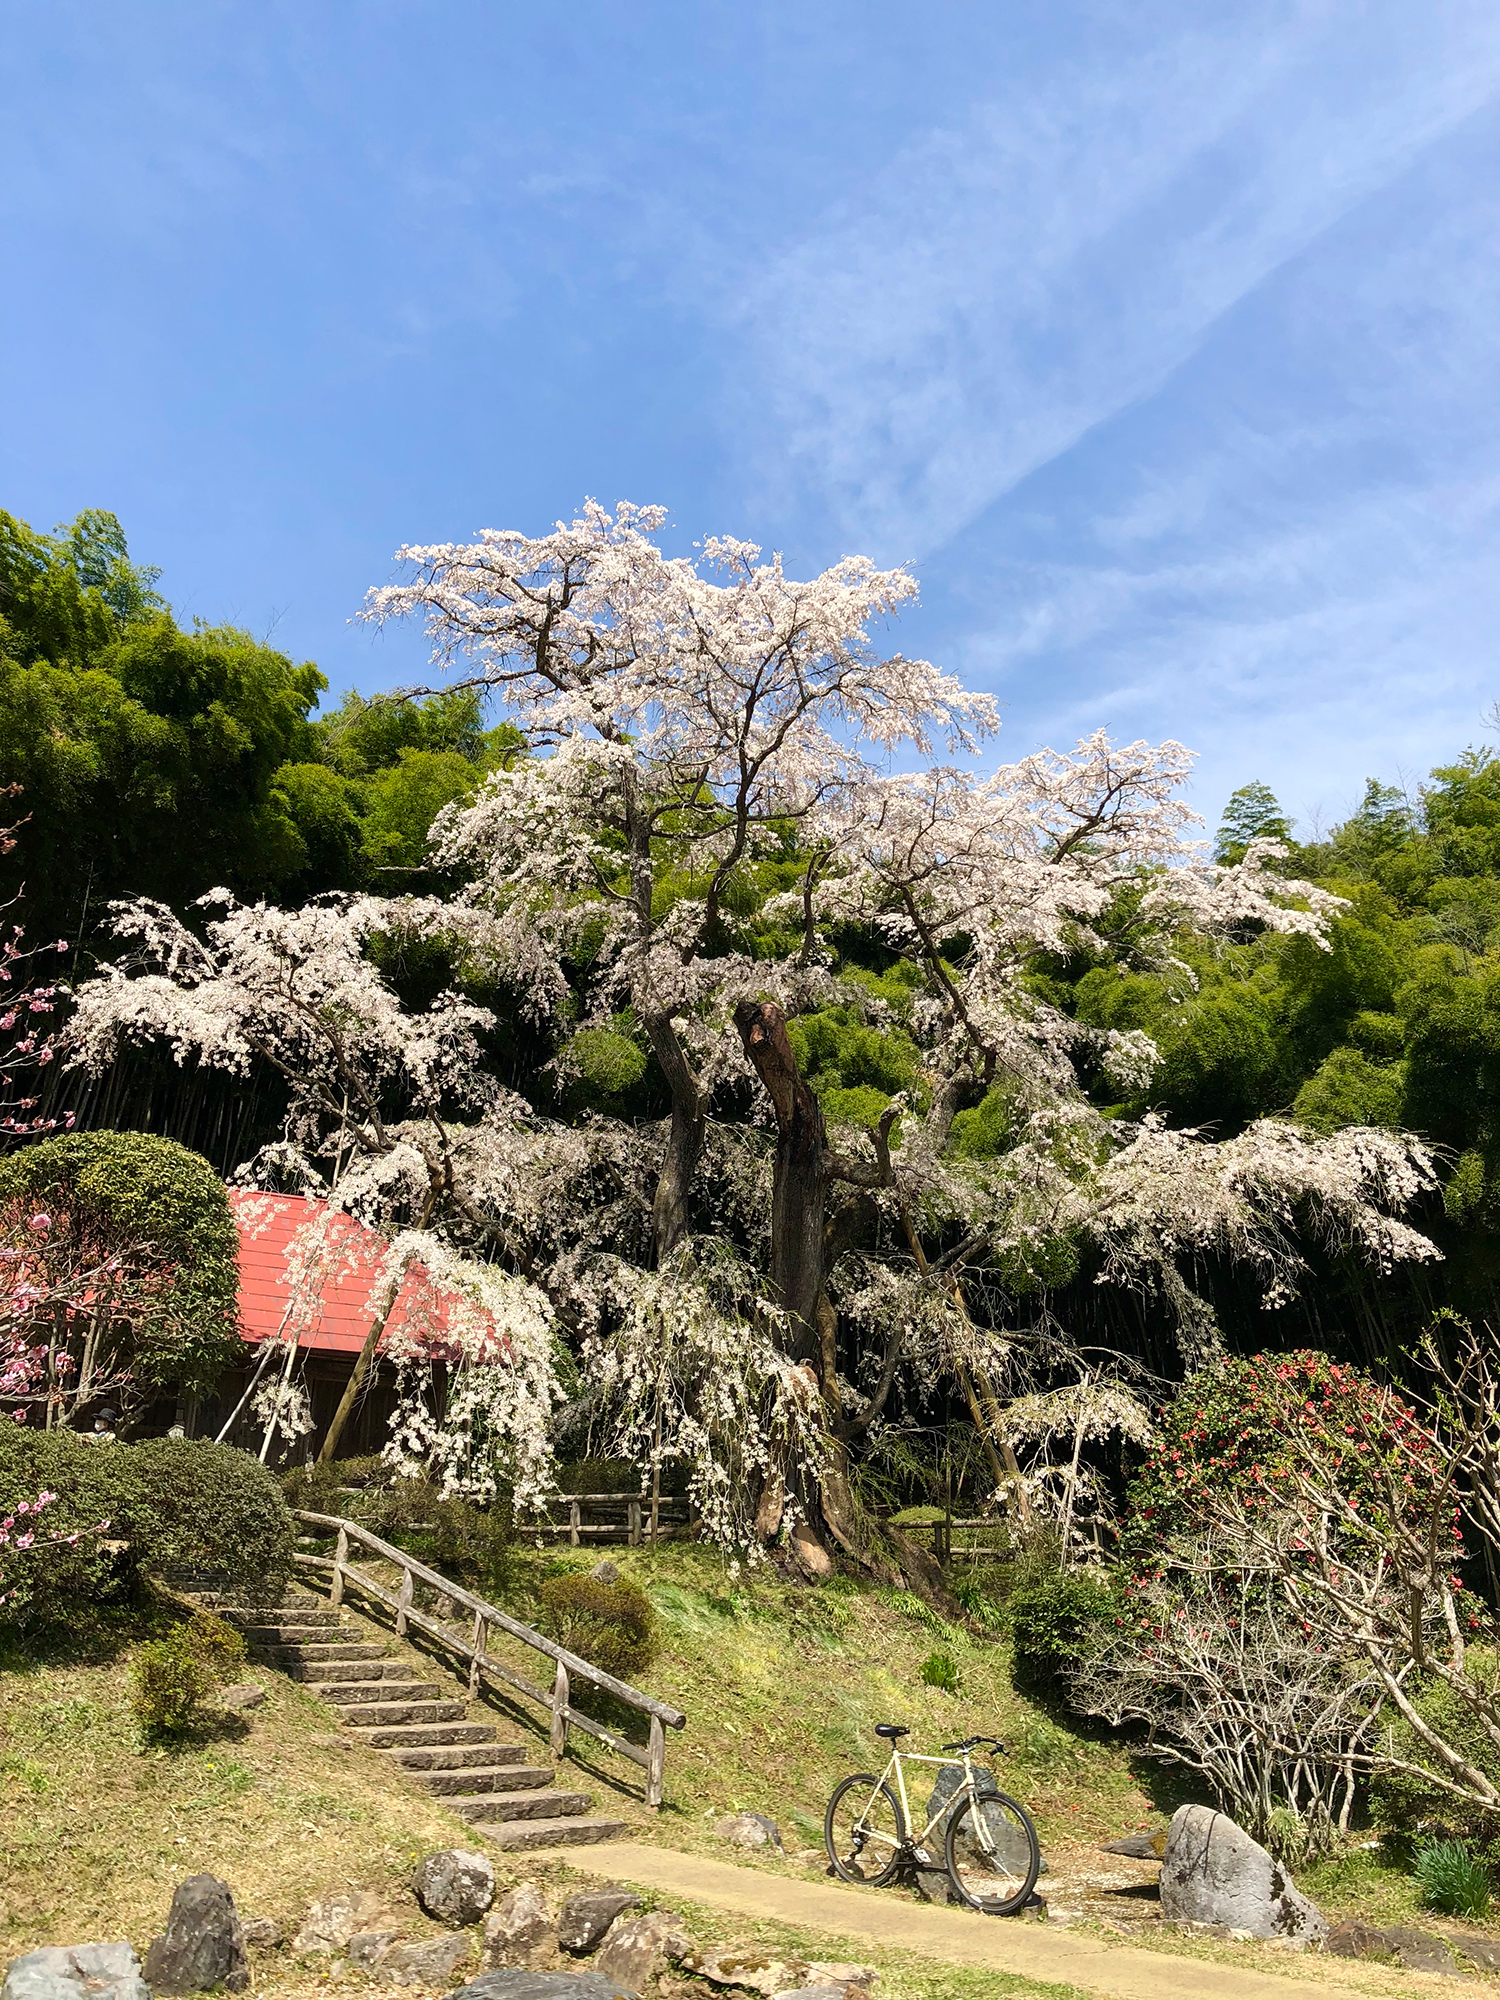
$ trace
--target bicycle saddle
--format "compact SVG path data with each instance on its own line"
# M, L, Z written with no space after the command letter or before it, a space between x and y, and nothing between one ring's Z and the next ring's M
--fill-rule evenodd
M909 1729L905 1726L886 1723L875 1726L875 1734L879 1737L889 1740L899 1739L909 1733Z

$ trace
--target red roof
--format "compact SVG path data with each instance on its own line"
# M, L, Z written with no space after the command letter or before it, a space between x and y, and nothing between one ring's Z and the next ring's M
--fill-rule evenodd
M323 1203L307 1198L231 1189L230 1199L239 1229L240 1315L245 1337L253 1343L290 1333L299 1321L301 1348L355 1354L362 1346L381 1304L388 1242L375 1231L347 1214L327 1212ZM443 1298L425 1268L416 1262L407 1269L381 1343L400 1335L411 1322L423 1327L444 1319ZM326 1214L326 1228L295 1248L291 1269L287 1257L296 1233L321 1214ZM306 1274L294 1300L294 1271L299 1264Z

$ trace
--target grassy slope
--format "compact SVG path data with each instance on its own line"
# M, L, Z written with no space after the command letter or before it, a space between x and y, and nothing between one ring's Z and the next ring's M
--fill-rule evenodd
M1175 1797L1116 1745L1080 1736L1012 1690L1006 1649L885 1602L877 1592L808 1591L769 1574L732 1579L709 1551L678 1546L610 1555L649 1589L661 1615L662 1648L647 1684L688 1713L687 1731L668 1736L667 1811L654 1816L610 1783L632 1784L635 1771L581 1740L583 1770L564 1769L563 1782L588 1782L603 1808L622 1811L637 1835L775 1871L804 1872L794 1855L820 1842L822 1805L838 1776L877 1760L876 1720L906 1721L921 1750L978 1730L1001 1735L1015 1747L1003 1770L1009 1787L1029 1802L1052 1854L1087 1850L1147 1820L1157 1825ZM245 1723L168 1753L141 1747L126 1709L128 1652L92 1662L9 1664L0 1673L0 1951L7 1957L38 1943L126 1935L141 1949L162 1923L173 1882L204 1867L231 1880L243 1910L294 1927L312 1895L341 1880L382 1891L410 1936L428 1929L405 1889L414 1855L434 1845L473 1844L473 1834L371 1752L340 1745L328 1712L274 1673L251 1670L270 1695ZM1390 1921L1413 1913L1411 1886L1366 1855L1353 1855L1307 1883L1331 1911ZM1052 1992L1026 1980L930 1971L896 1956L882 1962L888 2000L936 2000L937 1994ZM739 1856L712 1838L711 1818L742 1806L769 1813L781 1823L792 1860ZM808 1956L857 1956L838 1942L695 1912L694 1929L705 1940L793 1944ZM920 1665L935 1645L951 1653L961 1677L957 1696L922 1685ZM501 1860L501 1880L569 1878L567 1861ZM307 1983L282 1953L260 1963L256 1979L292 1994ZM522 1610L551 1555L526 1553L518 1566L515 1607ZM1328 1963L1344 1982L1390 1993L1396 1974ZM1245 1961L1243 1947L1211 1947L1157 1933L1150 1945Z

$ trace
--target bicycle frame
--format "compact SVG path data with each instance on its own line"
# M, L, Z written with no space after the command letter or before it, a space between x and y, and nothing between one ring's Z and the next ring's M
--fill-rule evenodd
M935 1756L901 1752L893 1746L888 1764L878 1780L865 1809L867 1811L880 1790L894 1776L903 1819L908 1831L908 1846L914 1850L924 1847L933 1830L943 1822L964 1796L976 1797L970 1751L965 1750L957 1755ZM961 1761L964 1771L964 1785L941 1806L919 1833L912 1833L913 1820L904 1779L903 1765L907 1762L921 1762L943 1767ZM994 1852L993 1838L985 1815L978 1812L975 1816L975 1829L981 1848L988 1853ZM873 1828L865 1831L865 1839L874 1840L886 1838Z

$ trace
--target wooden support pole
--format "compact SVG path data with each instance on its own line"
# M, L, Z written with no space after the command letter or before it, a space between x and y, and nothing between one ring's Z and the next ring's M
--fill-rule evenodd
M343 1602L344 1584L344 1571L348 1556L348 1537L347 1530L341 1526L338 1533L334 1562L334 1569L330 1594L330 1601L333 1606L338 1606Z
M478 1693L481 1669L481 1659L487 1651L489 1631L488 1623L482 1614L476 1612L473 1624L472 1635L473 1654L471 1658L468 1686L469 1699L473 1699Z
M569 1535L570 1545L575 1547L579 1545L580 1539L581 1509L579 1501L575 1498L570 1502L569 1517Z
M414 1587L414 1579L410 1569L404 1569L398 1593L395 1621L395 1629L397 1636L404 1636L407 1629L407 1614L412 1602Z
M663 1801L664 1779L665 1735L663 1723L659 1717L653 1715L650 1719L646 1795L646 1803L650 1809L659 1809Z
M558 1760L565 1755L568 1737L567 1710L570 1698L570 1688L568 1671L560 1659L556 1664L552 1711L550 1744L553 1757Z
M639 1499L632 1499L628 1502L627 1517L627 1541L629 1546L636 1547L641 1544L641 1521L642 1511Z

